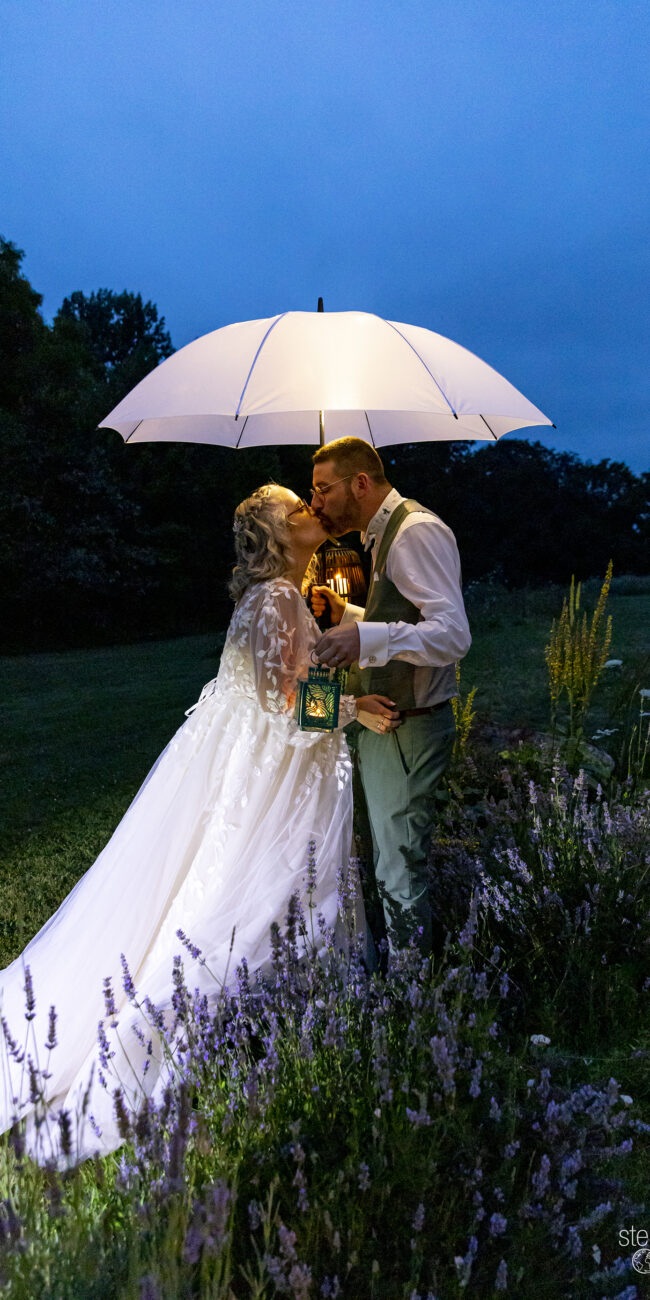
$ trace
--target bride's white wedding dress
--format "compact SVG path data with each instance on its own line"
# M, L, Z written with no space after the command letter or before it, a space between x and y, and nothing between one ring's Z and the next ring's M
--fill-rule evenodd
M314 901L330 927L337 920L337 871L348 866L352 832L351 763L342 727L356 715L353 700L343 697L338 729L332 733L301 733L293 718L296 677L305 671L319 630L297 588L285 577L250 586L237 605L229 627L218 676L204 687L198 702L157 761L103 852L23 953L0 977L0 1012L14 1038L45 1065L49 1006L56 1006L58 1043L49 1060L48 1096L54 1108L71 1112L76 1159L120 1144L110 1093L97 1079L97 1028L106 1017L102 983L111 978L120 1030L110 1033L113 1072L122 1082L128 1099L160 1094L167 1071L155 1050L143 1079L146 1051L133 1029L143 1023L123 991L120 953L125 955L140 1000L147 995L157 1007L171 1007L173 956L182 953L187 986L218 995L212 976L184 950L175 932L180 928L202 951L210 969L221 981L245 957L250 970L266 966L270 956L270 925L284 922L289 895L303 887L309 842L315 842L317 883ZM12 1061L0 1042L0 1132L12 1124L17 1093L30 1097L26 1069ZM28 1150L41 1161L60 1154L26 1106ZM25 1020L24 966L30 967L37 1002L34 1019ZM85 1119L81 1117L82 1099L92 1078Z

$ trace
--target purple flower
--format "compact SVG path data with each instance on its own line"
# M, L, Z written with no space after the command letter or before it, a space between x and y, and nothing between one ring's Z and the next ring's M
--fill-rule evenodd
M35 1015L35 998L32 977L30 967L25 964L24 969L25 1013L25 1019L29 1021L33 1020Z
M434 1063L440 1076L444 1093L451 1093L455 1091L455 1067L446 1038L441 1036L434 1036L429 1040Z
M281 1255L289 1262L295 1261L297 1257L295 1246L296 1240L296 1233L288 1229L284 1224L280 1223L278 1231Z
M418 1111L413 1110L408 1107L405 1108L407 1118L412 1125L416 1128L429 1126L432 1123L430 1117L425 1108L423 1099Z
M122 980L123 988L129 1002L134 1002L136 997L136 991L124 953L120 953L120 957L123 975Z
M112 984L110 977L106 977L103 982L103 991L106 1017L110 1022L112 1027L117 1026L117 1011L114 999Z
M178 929L175 934L180 940L183 945L190 954L194 960L198 960L202 958L202 951L195 945L191 941L185 934L182 929Z
M320 1293L326 1300L334 1300L342 1294L337 1274L331 1279L326 1275L321 1286Z
M99 1047L98 1058L103 1069L108 1069L110 1060L116 1054L111 1050L104 1026L104 1022L100 1021L98 1024L97 1039Z
M480 1081L482 1073L483 1063L479 1058L476 1062L470 1078L469 1093L471 1097L476 1098L480 1095L481 1091Z
M499 1213L493 1213L490 1218L489 1223L490 1236L504 1235L507 1227L507 1219Z
M53 1005L49 1009L48 1032L48 1037L44 1048L49 1051L53 1050L57 1046L56 1031L57 1014L55 1006Z
M473 1262L478 1250L478 1241L476 1237L472 1236L469 1241L466 1256L455 1256L454 1261L457 1272L459 1282L461 1287L467 1286L470 1278Z
M289 1274L288 1281L293 1293L294 1300L309 1300L309 1296L312 1278L311 1269L306 1265L295 1263L292 1267Z
M549 1186L550 1178L551 1161L548 1155L544 1154L541 1158L539 1171L532 1176L532 1183L535 1195L539 1200L544 1195Z
M64 1156L70 1156L72 1149L72 1127L69 1113L67 1110L61 1109L58 1114L57 1118L61 1151Z
M465 924L459 935L459 944L464 949L472 949L474 945L474 939L476 935L478 927L478 918L479 896L478 891L474 890L472 894L469 913Z
M502 1259L498 1267L494 1285L495 1291L504 1292L507 1290L508 1282L506 1261Z

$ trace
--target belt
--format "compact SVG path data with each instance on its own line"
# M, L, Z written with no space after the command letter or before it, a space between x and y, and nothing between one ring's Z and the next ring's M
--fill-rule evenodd
M402 718L426 715L433 713L441 709L450 702L447 698L446 700L438 702L430 706L418 708L400 710L400 715Z

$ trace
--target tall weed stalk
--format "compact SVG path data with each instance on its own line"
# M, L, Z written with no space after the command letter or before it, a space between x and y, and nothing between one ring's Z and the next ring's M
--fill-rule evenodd
M549 642L544 651L548 673L552 732L554 736L558 728L560 706L564 698L567 706L566 731L573 750L582 736L585 722L593 694L606 661L612 635L612 619L605 614L608 595L612 577L612 563L610 560L595 609L590 620L581 608L581 583L576 584L572 576L568 598L565 598L560 616L552 624Z

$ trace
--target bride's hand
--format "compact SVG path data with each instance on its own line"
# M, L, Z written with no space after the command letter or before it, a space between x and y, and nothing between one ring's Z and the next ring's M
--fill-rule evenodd
M357 720L364 726L371 730L381 734L397 729L402 723L401 715L394 702L384 695L373 694L357 698Z

